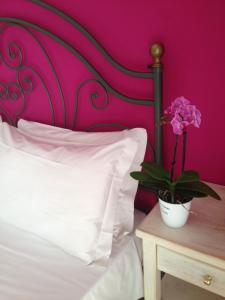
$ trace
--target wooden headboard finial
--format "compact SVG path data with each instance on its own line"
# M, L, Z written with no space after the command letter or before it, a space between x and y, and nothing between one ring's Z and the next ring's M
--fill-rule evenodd
M158 43L154 43L151 47L150 52L153 59L153 65L152 63L151 67L156 68L158 68L162 66L160 61L162 56L163 56L164 50L164 48L162 44Z

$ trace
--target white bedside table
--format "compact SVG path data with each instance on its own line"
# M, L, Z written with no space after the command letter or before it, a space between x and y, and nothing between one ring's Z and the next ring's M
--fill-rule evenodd
M162 223L158 203L137 229L136 235L142 239L143 243L144 275L144 282L145 300L161 300L161 285L160 270L176 277L225 297L225 186L210 184L220 195L223 201L218 201L209 197L206 198L194 199L191 210L195 213L190 215L187 223L183 228L177 229L171 229Z

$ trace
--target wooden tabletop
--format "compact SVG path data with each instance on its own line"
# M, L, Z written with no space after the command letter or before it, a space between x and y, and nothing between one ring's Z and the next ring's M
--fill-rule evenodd
M166 226L161 219L158 203L155 207L139 226L136 232L137 236L144 238L151 237L158 241L158 243L162 245L166 243L169 244L175 244L178 246L194 251L200 252L208 256L218 259L217 264L221 264L221 268L225 269L225 186L223 186L207 183L215 189L222 199L221 202L210 197L204 198L193 199L189 218L186 225L179 229L173 229Z

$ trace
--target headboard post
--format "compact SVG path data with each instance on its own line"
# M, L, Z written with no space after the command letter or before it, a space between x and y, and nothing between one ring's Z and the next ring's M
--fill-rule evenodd
M151 46L150 52L153 59L153 64L149 67L151 68L154 75L153 79L154 83L154 102L155 108L154 112L155 116L155 161L160 164L162 164L163 163L162 158L162 128L161 124L162 110L162 69L161 58L164 52L164 50L163 46L159 43L156 43Z

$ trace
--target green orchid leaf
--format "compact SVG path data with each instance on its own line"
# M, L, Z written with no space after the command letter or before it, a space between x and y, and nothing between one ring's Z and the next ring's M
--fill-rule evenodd
M134 171L136 172L132 172L130 173L131 177L141 182L142 181L147 181L153 177L150 176L146 173L139 171Z
M159 180L152 177L147 173L143 172L144 171L139 172L135 171L137 172L131 172L131 177L139 181L141 185L147 188L152 191L157 192L160 190L168 190L169 188L169 186L167 182L165 181Z
M188 182L192 182L199 181L200 179L199 174L197 172L190 170L186 171L182 172L182 173L178 178L177 176L176 182L181 183Z
M145 172L154 178L160 180L169 180L170 176L168 171L164 169L161 165L151 162L144 162L141 164Z
M176 192L181 198L198 198L207 197L207 194L195 191L181 190L177 189Z
M164 190L168 190L168 187L166 183L165 182L157 181L142 181L144 182L140 182L140 184L152 191L157 192L161 190L164 191Z
M158 193L158 187L155 186L157 185L152 184L154 185L149 184L146 182L141 182L140 185L141 186L147 190L145 191L149 191L153 192Z
M196 181L194 182L178 183L176 186L176 190L191 191L198 192L203 194L208 195L218 200L221 200L220 196L210 187L206 184L200 181Z

